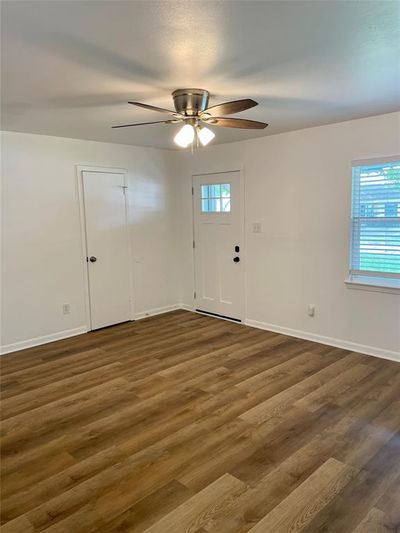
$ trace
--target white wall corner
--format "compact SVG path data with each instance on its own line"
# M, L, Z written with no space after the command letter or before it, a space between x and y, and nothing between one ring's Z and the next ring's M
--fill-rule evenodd
M165 313L173 311L180 309L182 309L182 304L176 303L177 304L173 304L156 308L150 309L136 313L135 316L135 320L138 320L152 316L154 316Z
M193 312L194 310L194 305L190 304L186 304L183 303L179 304L179 308L183 310L189 311Z

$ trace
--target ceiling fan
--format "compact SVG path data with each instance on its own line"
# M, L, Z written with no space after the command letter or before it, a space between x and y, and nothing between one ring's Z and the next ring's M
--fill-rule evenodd
M199 142L205 147L216 135L206 125L247 129L264 129L269 125L258 121L234 118L220 116L234 114L251 108L259 104L250 98L227 102L208 107L210 94L207 90L199 89L178 89L172 93L175 109L174 111L138 102L129 102L127 103L158 112L168 114L173 117L167 120L113 126L113 128L120 128L156 124L172 124L183 123L183 126L174 138L174 142L181 147L185 148Z

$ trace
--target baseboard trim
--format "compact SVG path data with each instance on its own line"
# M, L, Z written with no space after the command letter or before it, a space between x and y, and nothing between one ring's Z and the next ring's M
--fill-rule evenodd
M249 319L245 319L242 324L248 326L303 339L376 357L391 360L396 362L400 362L400 353L392 351L339 339L333 338L312 333ZM0 355L4 355L10 353L32 347L83 334L89 332L86 325L75 328L36 338L26 340L11 344L0 346ZM135 314L135 320L139 320L144 318L161 314L181 309L187 311L196 312L192 305L180 303L166 306L155 308ZM219 319L224 319L217 317L213 317Z
M171 305L165 306L151 309L141 312L135 314L135 320L141 320L141 319L173 311L181 309L185 309L184 308L182 304L173 304Z
M356 343L340 339L333 338L316 334L309 332L279 326L250 319L245 319L244 324L252 327L303 339L339 348L380 358L391 360L396 362L400 362L400 353L371 346Z
M6 345L0 346L0 355L4 355L10 353L41 345L86 333L90 330L85 326L81 326L76 328L71 329L44 336L34 338ZM165 306L144 311L136 314L134 320L139 320L144 318L161 314L180 309L191 310L188 306L179 303L174 305Z
M71 329L44 336L34 338L6 345L0 346L0 354L2 355L25 349L32 347L41 345L71 337L89 332L87 326L81 326L76 328Z

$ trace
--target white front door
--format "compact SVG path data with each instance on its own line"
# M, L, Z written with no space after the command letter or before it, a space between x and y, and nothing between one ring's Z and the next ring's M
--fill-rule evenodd
M194 222L195 293L195 309L210 313L239 320L243 319L243 220L240 172L228 172L224 173L193 176Z
M91 329L96 329L126 321L131 320L130 301L130 285L129 248L124 174L120 173L94 172L82 171L83 182L87 251L87 258L91 323Z

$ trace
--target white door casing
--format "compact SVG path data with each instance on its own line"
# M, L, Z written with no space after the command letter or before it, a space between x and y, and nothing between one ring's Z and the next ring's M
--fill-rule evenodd
M243 288L244 278L244 235L243 212L243 191L241 175L239 171L193 176L194 249L195 281L195 309L238 320L243 320L244 292ZM220 212L214 211L227 206L227 199L222 198L210 198L208 204L204 200L205 191L212 191L207 186L216 186L215 191L219 191L218 185L226 185L222 190L227 191L226 184L230 185L230 211Z
M86 241L86 248L89 294L89 301L91 330L130 320L131 316L131 291L129 237L127 217L125 174L116 172L90 171L82 171L82 178Z

